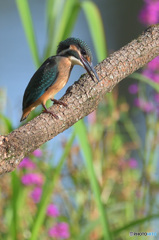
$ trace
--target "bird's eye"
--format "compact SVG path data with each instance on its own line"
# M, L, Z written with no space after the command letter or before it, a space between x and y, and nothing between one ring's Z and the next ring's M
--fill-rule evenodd
M82 55L86 55L86 51L83 49L81 49L81 53Z

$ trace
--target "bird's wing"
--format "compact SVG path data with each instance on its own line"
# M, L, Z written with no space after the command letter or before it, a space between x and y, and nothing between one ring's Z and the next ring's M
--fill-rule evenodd
M35 73L31 79L25 91L23 99L23 110L28 107L44 94L45 91L52 85L56 82L58 74L58 68L55 57L51 57L47 59Z

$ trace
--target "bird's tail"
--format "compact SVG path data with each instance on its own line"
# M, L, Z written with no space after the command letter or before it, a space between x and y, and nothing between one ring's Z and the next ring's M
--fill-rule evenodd
M20 118L20 122L21 122L27 118L27 115L25 118L22 114L21 120Z
M28 110L24 109L22 116L20 120L20 122L26 119L28 116L30 112L30 110Z

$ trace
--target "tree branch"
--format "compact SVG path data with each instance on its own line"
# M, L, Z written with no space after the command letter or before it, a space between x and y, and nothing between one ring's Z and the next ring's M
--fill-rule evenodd
M52 110L59 116L59 120L54 119L50 114L41 114L26 124L15 130L6 136L0 136L0 174L7 172L13 171L23 158L43 144L51 139L71 126L79 120L95 110L104 94L111 91L120 81L135 71L143 66L154 58L159 54L159 24L150 27L145 31L136 39L118 51L114 53L95 67L100 80L100 83L95 84L86 73L79 81L75 82L72 86L67 89L66 93L61 99L68 104L68 108L61 106L55 105L50 108Z

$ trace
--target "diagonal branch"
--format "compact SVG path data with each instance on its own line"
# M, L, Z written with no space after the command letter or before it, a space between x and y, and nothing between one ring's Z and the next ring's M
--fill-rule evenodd
M154 58L159 54L159 24L150 27L145 31L136 39L116 52L96 66L96 70L100 80L100 83L94 84L94 83L87 74L81 77L79 81L75 82L71 87L69 87L62 99L62 100L68 104L67 108L62 106L54 105L49 109L53 110L59 117L58 121L48 114L41 114L26 124L15 130L6 136L0 136L0 174L7 172L13 171L23 158L43 144L51 139L71 126L79 120L95 110L104 94L111 91L120 81L135 71L143 66Z

